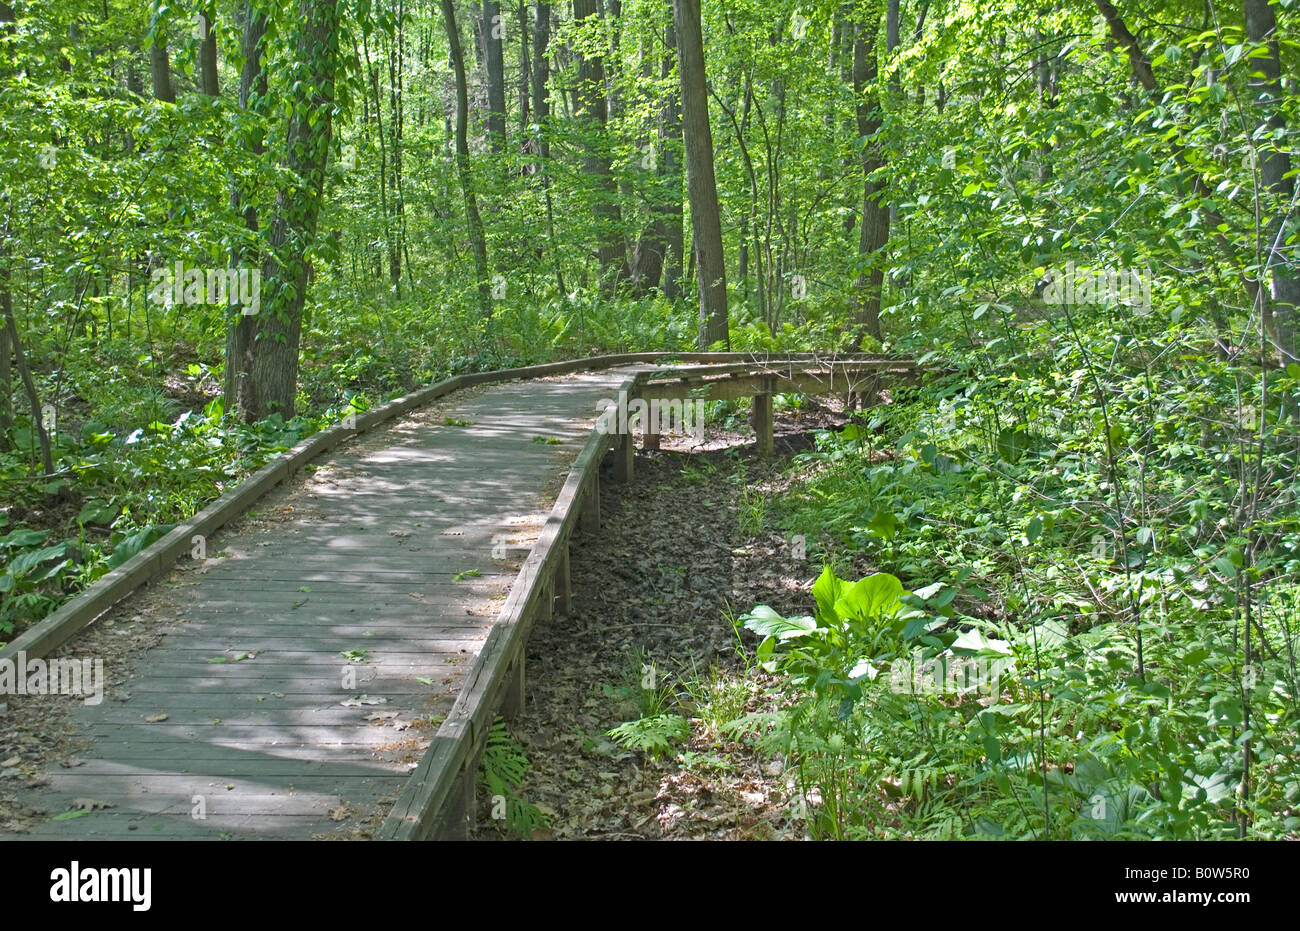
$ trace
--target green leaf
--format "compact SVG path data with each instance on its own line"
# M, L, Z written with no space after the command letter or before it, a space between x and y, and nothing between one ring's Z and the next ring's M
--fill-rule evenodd
M816 605L816 616L824 624L831 623L837 620L834 607L848 583L838 578L829 567L825 567L812 589Z
M29 551L21 554L13 560L8 569L9 573L15 576L23 575L40 564L52 559L63 557L66 553L69 544L65 542L38 550Z
M43 530L23 529L16 529L0 539L0 547L13 547L24 548L36 545L44 541L49 536L49 531Z
M889 573L876 573L855 583L845 591L835 605L835 611L841 617L859 620L876 620L893 617L902 605L901 598L905 591L899 579Z
M115 546L108 560L108 565L110 569L116 568L138 554L146 547L167 534L174 525L150 525L127 536Z
M752 611L741 618L744 628L764 637L771 637L779 641L783 641L804 636L819 629L814 618L806 616L786 618L767 605L758 605Z
M61 813L61 814L53 816L50 820L55 821L66 821L87 816L91 813L89 809L80 808Z

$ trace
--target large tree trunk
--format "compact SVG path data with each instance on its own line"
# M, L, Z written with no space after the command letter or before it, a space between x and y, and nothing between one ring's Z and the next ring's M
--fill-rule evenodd
M247 405L241 400L241 392L251 374L252 358L251 349L255 328L254 316L241 313L243 309L232 300L228 312L225 377L224 382L224 405L227 412L239 411ZM241 42L244 61L239 88L239 107L247 111L255 89L259 100L266 99L267 77L263 64L263 42L268 26L266 14L254 10L251 2L246 2L239 21L242 32ZM242 214L249 239L254 238L260 229L257 207L247 196L238 177L231 177L230 207L235 214ZM230 268L236 270L247 265L259 267L261 256L251 245L236 241L232 246L229 259ZM244 140L244 147L256 160L265 152L265 143L261 129L251 128Z
M1300 279L1295 272L1295 249L1283 240L1288 231L1294 232L1297 215L1294 198L1295 186L1289 153L1271 140L1260 145L1257 163L1261 185L1277 198L1273 215L1267 226L1262 251L1271 275L1267 300L1262 287L1257 292L1263 304L1264 332L1285 365L1297 361L1296 323L1300 297ZM1275 12L1268 0L1245 0L1246 37L1256 43L1267 43L1268 54L1252 58L1250 85L1261 131L1255 137L1270 140L1284 138L1287 127L1277 107L1283 95L1280 78L1280 61Z
M505 86L503 52L503 41L505 26L498 0L482 0L482 42L488 89L488 103L489 107L487 125L488 143L492 152L499 153L504 152L506 124Z
M156 34L149 50L149 54L154 98L159 101L172 103L176 101L170 73L170 63L165 26L163 22L158 22L156 29Z
M491 301L488 260L485 235L474 189L467 138L468 94L463 53L452 0L440 0L455 80L457 100L455 132L456 160L466 209L467 221L475 258L480 307L484 317L491 317Z
M713 156L713 146L709 118L701 17L700 0L674 0L674 21L677 34L686 164L700 307L698 345L703 351L719 341L729 346L728 313L724 258Z
M603 54L580 55L577 94L578 107L590 123L588 131L593 137L584 160L584 170L596 180L598 191L593 210L598 239L598 253L604 290L613 291L624 262L625 247L621 229L621 213L616 182L612 174L606 139L607 107ZM598 0L573 0L574 23L584 24L598 17Z
M246 420L258 420L276 412L288 420L295 410L301 318L308 277L306 250L315 237L332 135L332 124L340 57L338 0L300 0L296 59L305 69L304 79L287 95L291 113L286 134L284 165L289 182L279 191L262 272L263 284L247 395L248 407L241 411Z
M861 233L859 240L858 259L861 269L854 285L854 301L859 329L850 348L860 348L863 336L862 328L878 341L882 335L879 319L884 275L879 253L888 240L890 216L888 208L880 202L884 184L876 174L883 166L883 146L880 140L873 138L880 129L882 118L879 94L876 85L878 70L876 59L877 36L879 29L879 8L867 23L856 25L852 69L858 134L864 141L862 164L864 180Z

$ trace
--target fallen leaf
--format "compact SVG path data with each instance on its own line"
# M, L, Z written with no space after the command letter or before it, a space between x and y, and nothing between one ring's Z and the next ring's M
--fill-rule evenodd
M86 809L74 809L55 816L49 820L56 821L64 821L86 816L90 814L90 811Z
M170 717L166 714L156 714L145 717L146 723L160 723L166 721Z

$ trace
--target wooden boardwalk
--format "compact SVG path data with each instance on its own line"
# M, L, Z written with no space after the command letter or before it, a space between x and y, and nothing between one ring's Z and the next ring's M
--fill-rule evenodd
M370 831L392 804L453 701L571 465L596 420L598 400L612 397L629 370L500 384L448 397L341 446L259 502L247 517L206 541L207 559L183 563L111 612L165 633L160 642L136 660L133 675L114 683L102 705L74 704L70 713L89 750L72 767L50 766L43 786L21 789L21 801L48 814L27 833L0 838L309 838ZM76 638L60 652L81 657ZM123 671L106 668L106 679L119 680Z

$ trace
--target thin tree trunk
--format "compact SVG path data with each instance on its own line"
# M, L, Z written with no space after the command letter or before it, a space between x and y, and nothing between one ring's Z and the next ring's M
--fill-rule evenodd
M13 425L13 391L11 361L13 351L6 316L5 325L0 326L0 451L9 450L9 432ZM0 244L0 277L0 307L8 308L12 306L7 246ZM12 31L16 17L13 8L7 3L0 0L0 37L7 37ZM9 205L9 196L5 194L3 206L7 209ZM8 68L0 69L7 76Z
M532 55L533 78L532 87L533 119L539 130L539 139L531 145L539 158L546 209L547 230L558 295L567 294L555 229L553 201L551 191L549 124L550 117L548 48L550 33L551 5L540 1L535 4Z
M531 119L529 82L531 70L529 58L529 41L527 9L526 0L520 0L518 7L518 20L520 28L519 67L519 80L518 91L520 138L527 139L529 126Z
M232 300L228 312L224 405L226 412L236 412L246 406L240 395L251 375L252 358L251 347L256 325L253 316L243 314L243 309ZM239 107L247 112L255 89L259 100L264 99L267 91L267 76L263 66L263 43L268 24L266 15L255 10L250 0L243 7L241 22L243 65L239 89ZM245 195L240 179L231 177L230 205L233 213L243 215L245 228L252 240L260 228L257 206ZM236 240L232 245L229 259L231 270L247 265L259 267L261 257L250 245ZM261 129L251 127L243 145L254 159L260 158L266 149Z
M13 389L11 363L13 349L7 324L0 329L0 451L9 450L9 433L13 425ZM12 300L9 281L9 271L7 267L0 268L0 306L12 307Z
M594 137L588 147L584 163L585 171L595 179L598 192L592 210L597 229L598 245L597 253L601 269L603 289L611 293L617 283L617 278L624 265L625 247L621 231L621 215L617 185L612 173L606 138L607 104L603 54L585 54L580 57L576 97L580 110L590 123L587 131ZM586 23L598 18L598 0L573 0L574 23Z
M682 138L682 122L678 82L669 85L661 117L661 136L660 143L662 154L660 162L668 197L666 213L667 235L663 290L666 300L677 300L682 294L684 243L682 197L682 170L676 148ZM661 65L661 78L671 78L676 62L677 48L676 30L669 0L669 13L665 31L665 50Z
M547 55L550 32L551 5L538 1L535 6L532 63L533 68L532 99L533 120L541 127L541 140L538 148L540 156L544 160L549 157L549 138L547 123L550 114L549 93L549 65Z
M6 243L0 250L0 309L7 335L7 342L13 353L23 386L27 396L32 416L33 429L38 438L45 475L52 476L54 472L51 444L46 428L41 402L25 356L13 313L10 283L9 251ZM4 230L2 235L7 236L8 231Z
M468 94L463 53L452 0L440 0L455 80L457 103L455 131L456 160L466 209L467 220L474 254L481 311L486 318L492 315L488 260L485 235L472 180L467 133L468 109Z
M699 346L703 351L719 341L729 347L728 312L724 256L713 157L713 145L709 117L700 0L674 0L674 21L677 34L686 164L699 299Z
M400 281L402 257L407 248L403 157L405 131L404 122L404 82L403 71L405 47L405 0L399 0L395 48L390 56L390 107L391 111L393 190L395 218L395 240L390 256L390 277L394 286L396 298L401 299Z

